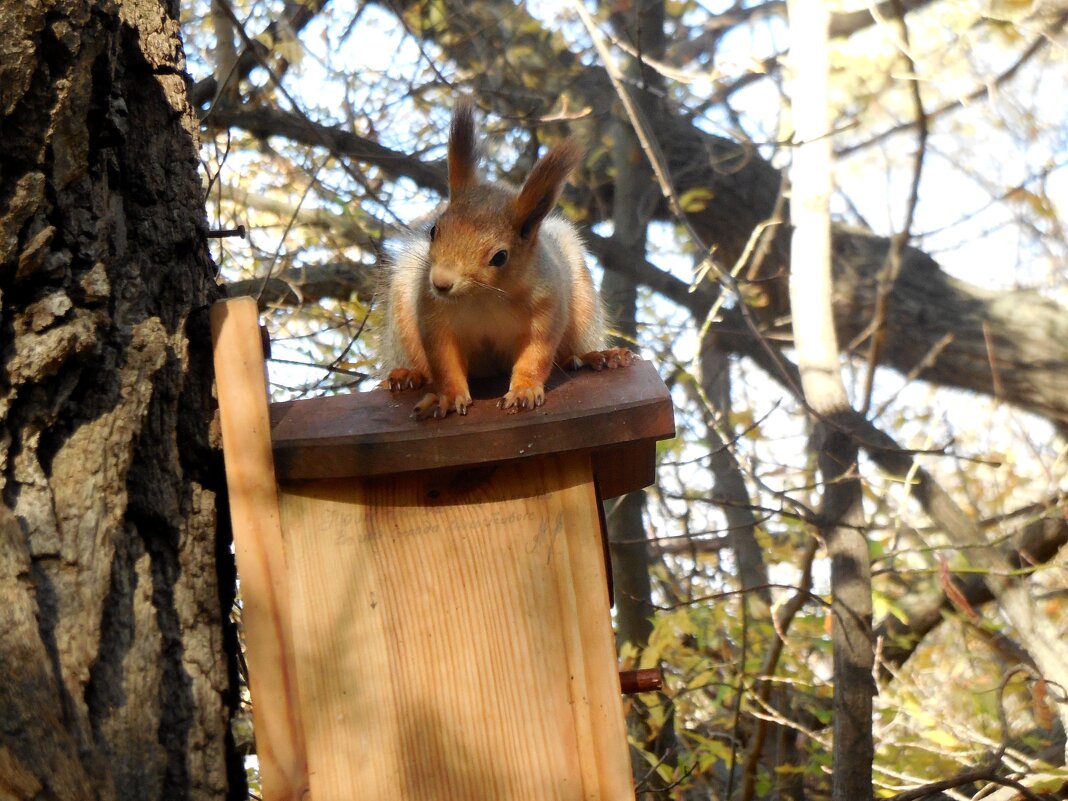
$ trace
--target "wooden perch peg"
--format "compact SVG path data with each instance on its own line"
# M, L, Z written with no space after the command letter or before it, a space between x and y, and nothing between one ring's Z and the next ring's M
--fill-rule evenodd
M620 671L619 675L621 688L621 692L626 695L659 691L663 686L663 676L661 668L649 668Z

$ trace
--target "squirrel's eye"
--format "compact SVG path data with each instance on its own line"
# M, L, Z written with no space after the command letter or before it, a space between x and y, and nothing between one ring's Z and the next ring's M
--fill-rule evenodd
M435 223L431 228L429 234L430 240L433 241L435 240L437 232L437 226Z
M504 266L508 258L508 251L503 249L496 252L492 257L489 262L491 266L498 267Z

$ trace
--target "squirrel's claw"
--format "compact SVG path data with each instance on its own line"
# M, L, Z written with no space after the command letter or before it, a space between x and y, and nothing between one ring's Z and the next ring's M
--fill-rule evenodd
M468 408L472 402L471 396L467 393L452 395L445 393L431 393L426 394L415 406L412 411L411 417L421 420L428 419L444 419L450 411L465 417Z
M512 413L528 409L532 410L543 405L545 398L543 384L513 386L509 392L498 401L498 408L507 409Z
M387 378L379 386L386 388L393 392L411 389L417 389L428 383L428 377L419 370L406 368L396 368L389 373Z
M612 348L600 351L593 351L580 355L576 354L569 361L569 366L573 369L578 369L584 366L597 371L605 369L614 369L629 366L632 362L641 358L639 355L625 348Z

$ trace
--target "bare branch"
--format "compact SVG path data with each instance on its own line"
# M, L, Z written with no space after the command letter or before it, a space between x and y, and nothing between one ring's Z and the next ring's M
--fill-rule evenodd
M423 187L432 189L443 195L447 193L448 185L444 164L423 162L417 158L391 149L339 126L327 126L309 120L302 115L279 109L260 107L249 109L236 109L220 105L206 122L211 130L232 127L240 128L259 138L265 139L276 136L309 146L328 148L331 153L375 165L392 178L407 177Z
M354 295L367 303L373 295L377 282L372 270L363 265L340 262L286 270L267 280L256 278L233 282L226 286L230 297L249 295L255 296L261 309L276 305L296 305L302 303L313 303L326 299L346 299Z
M954 607L945 592L935 592L917 597L907 596L899 602L906 611L905 621L889 615L878 627L875 635L884 641L880 670L884 680L891 677L889 670L904 664L924 637L945 619L945 614ZM1004 553L1008 562L1013 568L1044 565L1053 559L1068 541L1068 525L1058 500L1045 509L1022 510L1038 517L1029 523L1012 539L1012 548ZM994 600L994 595L980 575L968 575L955 577L955 584L960 596L971 606L976 607Z
M281 19L272 21L255 39L250 40L253 45L244 48L234 63L232 70L226 70L229 77L223 79L234 85L245 79L258 64L270 54L270 49L264 42L277 42L285 29L298 34L323 9L329 0L307 0L303 2L286 2ZM210 100L218 90L218 79L213 76L196 82L189 91L190 104L198 108Z

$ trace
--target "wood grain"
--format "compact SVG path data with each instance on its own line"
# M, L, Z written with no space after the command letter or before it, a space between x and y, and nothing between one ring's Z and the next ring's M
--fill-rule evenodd
M316 801L400 799L416 801L630 801L634 799L592 474L587 454L572 454L458 471L440 471L382 478L287 482L279 490L294 606L294 645L305 720L312 795Z
M243 624L263 801L300 801L307 791L307 768L291 638L290 601L271 448L263 354L255 300L249 297L216 303L211 310L213 345L230 511L243 607Z
M349 476L377 476L419 470L498 462L575 451L591 451L604 498L642 488L652 482L656 441L674 436L673 410L669 392L650 362L637 362L626 369L556 374L549 384L544 407L511 415L495 407L501 384L472 385L475 402L466 416L451 415L443 420L415 421L408 416L420 392L392 393L382 390L273 404L270 408L276 467L280 481Z

